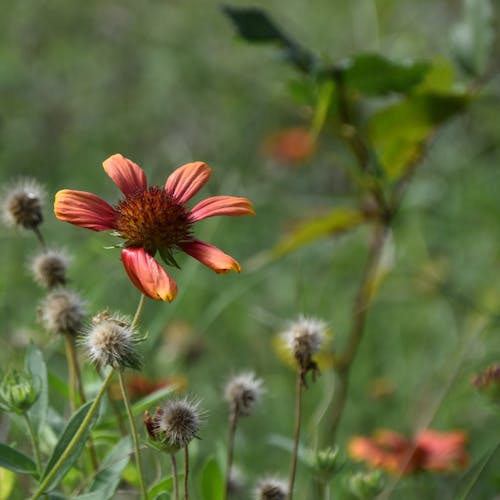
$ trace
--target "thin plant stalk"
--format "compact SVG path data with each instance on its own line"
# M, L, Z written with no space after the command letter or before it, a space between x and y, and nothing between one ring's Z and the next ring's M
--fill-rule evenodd
M33 231L35 233L36 237L40 244L43 250L47 250L47 246L44 238L39 228L34 226Z
M170 454L172 465L173 487L173 499L175 500L179 500L179 491L178 478L177 463L176 458L174 453Z
M297 372L296 395L296 415L293 446L288 487L288 494L287 496L288 500L292 500L293 496L293 491L295 480L297 461L301 422L302 410L302 396L304 380L304 374L302 369Z
M23 416L26 422L32 443L33 448L35 456L35 460L37 468L37 472L41 475L42 469L42 465L40 452L38 443L38 439L37 439L28 413L24 411Z
M44 479L30 500L35 500L39 498L43 495L45 490L63 464L68 458L76 445L80 440L90 423L99 406L100 403L109 385L114 374L114 369L111 368L88 412L79 428L71 440L64 452L51 470Z
M71 413L74 413L78 407L86 402L86 398L82 381L81 374L76 352L74 337L70 334L64 334L65 340L66 355L69 372L70 405ZM94 444L92 438L89 436L88 445L89 454L93 470L97 472L98 466L98 462ZM77 402L77 392L80 400L81 401Z
M139 321L143 311L146 296L142 293L132 322L131 327L132 329L136 327Z
M238 417L236 410L232 409L230 413L229 421L228 442L227 454L226 469L225 487L224 500L227 500L229 495L229 489L231 472L234 452L234 440Z
M127 412L130 426L130 430L132 437L135 451L136 465L138 470L139 480L142 497L145 500L147 499L147 491L144 476L141 456L140 451L140 443L134 416L130 402L125 380L124 381L123 370L118 370L119 381L123 399Z
M188 500L189 496L188 491L188 483L189 465L189 461L188 444L185 444L184 447L184 500Z

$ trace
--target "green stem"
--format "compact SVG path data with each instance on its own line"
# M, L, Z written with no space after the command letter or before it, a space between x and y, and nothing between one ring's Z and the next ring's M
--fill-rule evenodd
M174 500L179 500L178 474L176 458L174 452L170 454L171 457L172 465L173 487L173 496Z
M44 251L47 249L47 246L42 234L39 228L38 227L34 227L33 230L41 246Z
M229 429L228 444L227 455L226 468L225 489L224 500L227 500L229 495L229 489L231 473L233 459L234 445L234 440L237 423L237 413L236 409L232 409L230 413L229 422Z
M38 473L41 475L42 469L41 457L37 439L35 435L33 427L29 416L27 412L23 413L23 415L27 424L28 429L32 443L34 451L37 468Z
M185 444L184 449L184 474L185 472L184 479L184 500L188 500L189 497L188 492L188 483L189 463L188 444Z
M146 296L142 293L134 316L131 326L132 329L136 327L142 314Z
M293 491L295 480L297 460L299 439L300 435L302 408L303 377L304 377L303 371L302 369L297 372L296 395L296 416L293 447L291 464L290 471L288 489L288 494L287 496L288 500L292 500L293 496Z
M83 421L62 455L40 485L32 498L32 500L38 499L52 480L54 476L63 464L68 458L76 445L80 440L86 430L99 406L100 401L105 393L114 373L114 369L111 369L106 378L101 388Z
M130 427L131 434L133 439L136 461L136 465L138 470L140 486L143 500L147 500L147 491L144 478L142 462L140 452L140 444L134 417L126 385L123 374L123 370L118 370L118 374L120 386L125 406L127 411Z

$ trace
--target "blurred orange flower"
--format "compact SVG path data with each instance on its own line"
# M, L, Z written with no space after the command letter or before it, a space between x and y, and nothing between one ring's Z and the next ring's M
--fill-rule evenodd
M410 439L403 435L393 431L387 430L376 431L372 437L356 436L351 439L348 445L349 456L354 460L367 462L371 467L383 469L390 473L405 474L410 474L419 470L424 470L436 472L448 472L465 468L468 463L468 454L466 448L467 437L464 431L439 432L430 429L426 429L418 433L414 438Z
M185 381L181 377L177 377L154 380L148 378L141 374L133 374L126 378L127 389L131 400L137 400L165 387L174 386L178 389L185 385ZM113 399L122 399L121 391L119 386L113 386L112 391Z
M305 127L293 127L284 129L271 135L265 142L265 149L267 154L276 160L288 163L298 163L310 157L314 152L316 148L316 143L313 137Z

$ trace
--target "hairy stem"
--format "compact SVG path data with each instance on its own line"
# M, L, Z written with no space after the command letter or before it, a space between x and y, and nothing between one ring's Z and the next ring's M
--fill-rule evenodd
M337 382L332 404L332 409L330 421L328 427L328 439L334 441L347 398L350 372L361 341L363 336L370 299L372 287L387 236L390 228L384 224L375 227L369 254L354 303L352 314L352 325L344 352L340 357L339 365L336 369L337 377Z
M134 446L137 470L138 470L139 479L142 497L145 500L147 499L147 491L144 478L142 462L140 451L140 443L134 416L130 402L128 393L122 370L118 370L119 381L124 403L127 411L132 438Z
M173 487L173 499L175 500L179 500L179 493L178 476L177 463L176 458L174 453L171 453L170 455L172 463L172 467Z
M189 461L188 444L185 444L184 449L184 500L188 500L189 496L188 491L188 481L189 465Z
M230 412L229 420L228 441L226 469L225 488L224 499L227 500L229 495L229 491L231 472L233 459L234 449L234 440L237 423L237 411L233 409Z
M23 415L26 422L32 443L33 448L34 452L37 469L37 471L40 475L42 472L42 465L40 452L37 438L34 432L33 425L32 427L31 419L26 411Z
M304 380L304 374L302 369L297 371L296 394L296 406L295 425L293 445L292 456L290 468L288 488L288 494L287 496L288 500L292 500L293 496L293 491L295 480L297 462L300 433L302 410L302 396Z
M54 476L63 464L68 458L75 446L80 440L86 430L99 406L100 401L105 393L114 373L114 369L111 369L88 412L78 430L73 437L64 452L51 470L44 479L33 496L32 500L38 499L52 480Z
M142 293L132 322L131 327L132 329L136 327L139 321L143 311L146 296Z

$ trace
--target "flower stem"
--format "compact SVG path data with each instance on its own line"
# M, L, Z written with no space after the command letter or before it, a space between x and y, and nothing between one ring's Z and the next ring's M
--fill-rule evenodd
M176 458L174 453L171 453L170 455L172 463L173 488L173 499L175 500L179 500L179 494L178 475Z
M229 420L228 444L227 453L226 471L225 486L225 490L224 499L227 500L228 499L229 491L230 479L233 459L234 445L234 440L237 423L237 411L231 409Z
M131 434L133 439L136 460L142 497L145 500L147 499L147 491L144 478L141 455L140 454L140 444L134 417L126 385L123 374L123 370L118 370L118 374L120 386L124 402L127 412L129 420Z
M188 500L189 497L188 492L188 481L189 465L189 461L188 444L185 444L184 449L184 500Z
M131 326L132 329L136 327L142 314L146 296L142 293L134 316Z
M363 336L373 283L389 230L388 225L376 225L374 232L371 247L355 300L352 313L353 319L353 323L344 352L339 359L339 363L336 369L337 377L337 382L332 405L332 410L327 435L329 440L335 441L335 437L345 405L347 398L350 371L361 341Z
M288 489L288 494L287 496L288 500L292 500L296 471L298 448L300 433L302 409L302 393L304 378L303 370L301 369L297 371L296 394L296 415L292 459L290 469Z
M32 443L34 451L36 464L37 468L37 472L41 475L42 469L41 457L37 439L35 435L31 420L28 413L24 411L23 416L25 419L28 429Z
M105 393L114 373L114 369L111 369L107 376L87 414L81 424L79 428L71 440L64 452L51 470L39 486L32 498L32 500L38 499L52 480L54 476L63 464L68 458L75 446L80 440L88 426L99 406L100 401Z
M44 251L47 249L47 246L42 234L39 228L38 227L34 227L33 230L41 246Z

